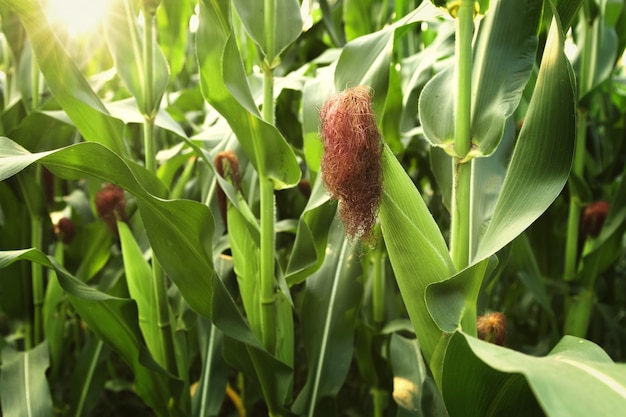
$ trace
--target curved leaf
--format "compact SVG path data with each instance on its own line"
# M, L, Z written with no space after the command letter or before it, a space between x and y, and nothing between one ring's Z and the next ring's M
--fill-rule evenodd
M286 188L297 184L301 176L301 172L293 151L286 141L274 126L262 120L253 98L247 81L230 22L230 1L221 0L217 1L203 0L200 4L200 23L197 35L196 49L200 71L200 80L202 93L205 98L228 122L247 155L261 177L266 177L272 180L276 189Z
M164 269L176 284L183 296L193 309L207 317L211 315L212 278L214 274L212 259L213 217L208 207L198 202L187 200L164 200L158 197L163 196L166 192L161 182L144 169L126 162L105 147L96 143L82 143L53 151L31 154L9 139L0 137L0 180L6 179L33 163L39 162L67 177L75 177L87 174L117 184L136 196L139 209L153 250Z
M441 334L441 330L432 319L428 311L425 300L426 287L432 283L444 280L454 274L455 270L442 234L412 181L395 157L389 147L385 145L382 159L384 184L379 216L383 235L393 270L410 318L422 347L426 360L429 361Z
M40 2L32 0L20 1L0 0L0 6L8 8L17 14L26 29L41 70L50 89L61 106L86 140L102 143L120 155L128 155L128 149L123 139L123 124L109 115L104 105L88 83L52 29L45 16Z
M534 64L537 45L536 32L542 9L542 0L511 1L492 1L487 15L481 23L473 47L471 121L471 142L478 148L473 151L481 155L491 155L500 142L506 119L511 115L518 105ZM425 135L434 146L446 146L454 142L455 118L455 62L438 74L426 84L419 101L419 113Z
M182 404L178 401L183 391L182 381L175 379L156 364L141 341L141 334L137 319L138 314L135 302L129 299L114 297L87 285L70 274L53 259L36 249L0 252L0 268L20 260L35 262L55 270L60 284L69 295L70 301L80 316L85 321L92 332L119 353L133 370L136 380L136 390L146 403L162 415L183 415L178 408Z
M568 177L573 157L574 143L574 96L572 87L571 70L564 54L564 38L558 18L555 17L551 27L534 91L525 120L516 145L491 221L480 241L473 259L479 260L491 255L510 242L540 216L560 193Z
M455 333L446 352L442 389L445 401L451 416L479 415L484 416L527 416L544 415L539 408L549 417L571 417L597 415L621 415L626 406L626 365L613 363L602 349L590 341L569 336L565 336L547 357L534 357L488 343L461 333Z
M343 49L337 64L335 75L335 87L338 92L347 88L362 84L368 85L374 89L373 109L376 114L382 116L389 82L389 69L393 44L397 29L399 36L407 32L412 24L441 15L441 11L435 8L428 2L422 2L420 6L396 22L376 32L355 39L347 44Z
M273 62L276 57L280 55L282 51L298 37L302 31L303 23L300 11L300 6L298 0L235 0L233 2L238 14L251 37L264 53L269 63ZM270 22L266 21L267 17L265 15L268 4L274 12ZM272 25L268 28L268 24Z

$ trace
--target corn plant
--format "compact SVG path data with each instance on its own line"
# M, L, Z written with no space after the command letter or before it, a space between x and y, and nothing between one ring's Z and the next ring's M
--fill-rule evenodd
M598 0L455 1L201 0L110 0L92 31L78 35L55 21L46 1L0 0L2 60L0 134L0 403L3 415L314 416L328 415L421 416L559 416L620 415L626 404L624 311L624 122L626 90L620 60L625 47L623 2Z

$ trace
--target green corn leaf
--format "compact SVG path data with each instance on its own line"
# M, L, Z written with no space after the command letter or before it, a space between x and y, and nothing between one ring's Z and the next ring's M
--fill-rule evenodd
M184 415L180 409L183 385L181 381L168 374L155 363L141 340L136 303L132 300L110 296L87 285L70 274L52 258L47 256L37 249L28 249L15 251L0 251L0 268L20 260L35 262L55 270L60 284L67 293L70 301L77 312L93 333L119 353L133 371L136 379L136 389L139 396L161 416L180 416Z
M452 338L446 354L443 377L442 391L451 417L472 415L489 416L523 416L580 417L594 415L601 416L620 415L626 407L626 365L614 363L602 349L590 341L566 335L546 357L534 357L482 341L462 333L456 333Z
M353 338L356 322L356 315L363 291L359 278L362 274L362 269L358 259L359 246L346 240L344 230L336 219L331 226L326 258L320 270L306 280L300 323L308 361L307 380L293 406L293 411L299 415L316 416L315 407L318 401L325 397L335 397L345 381L353 354Z
M408 312L421 344L426 360L429 361L442 332L429 314L424 298L427 286L435 282L441 281L453 275L455 270L442 234L412 181L395 157L389 147L385 145L382 158L384 187L379 216L383 235L393 270Z
M202 358L202 365L201 376L195 393L192 398L192 417L200 417L218 415L224 399L225 388L227 383L228 371L221 354L222 350L222 342L223 336L220 330L205 319L201 318L198 323L199 328L203 331L199 331L200 341L200 351Z
M501 0L492 2L489 12L481 23L473 46L471 140L476 149L472 151L479 155L490 155L496 149L502 137L505 122L517 107L534 64L537 45L536 33L543 2L536 0L510 2ZM455 62L451 62L447 68L440 72L427 83L420 97L419 112L425 135L432 145L447 148L453 147L455 130Z
M90 142L78 144L53 151L32 154L7 138L0 138L0 180L6 179L33 163L39 162L58 173L72 178L89 175L117 184L136 196L138 205L152 248L168 275L172 278L183 296L193 309L207 317L211 315L212 277L215 273L213 269L212 256L213 219L210 210L203 204L189 200L163 200L166 191L158 179L142 168L125 161L102 145Z
M261 343L251 330L240 313L235 303L223 282L216 277L214 281L214 297L213 301L214 315L214 324L224 333L224 359L232 366L241 371L254 382L260 390L269 409L270 413L284 414L292 382L292 369L265 350Z
M300 6L298 0L236 0L232 2L247 31L266 57L267 61L271 63L280 55L282 51L298 37L302 31L303 23L300 11Z
M286 141L274 126L263 120L256 105L247 81L231 25L230 16L230 1L218 0L203 0L200 4L200 23L197 35L196 49L200 71L200 80L202 93L206 100L226 119L253 165L261 177L270 178L277 190L298 184L301 172L293 151Z
M511 159L493 215L480 241L473 259L479 260L491 255L510 242L540 216L560 193L568 177L573 157L575 116L570 66L564 54L564 39L558 19L554 19L552 24L545 48L537 81L526 117Z
M61 106L86 140L102 143L120 155L128 156L128 149L123 140L123 124L109 115L104 105L90 86L52 29L45 16L40 2L32 0L21 1L11 0L0 0L0 7L8 8L17 14L26 29L40 68L46 80L48 86Z
M137 102L138 108L146 115L151 115L158 107L169 81L169 69L164 56L157 43L153 41L153 48L152 52L153 58L152 68L153 74L153 84L149 86L144 76L143 59L144 41L142 32L137 24L137 17L129 0L114 0L107 7L108 12L105 27L105 32L109 48L113 56L117 72L122 80ZM146 96L147 91L151 91L151 97Z
M396 22L378 31L355 39L347 44L343 49L337 64L335 75L335 87L337 91L342 91L347 88L362 84L370 86L374 91L373 108L375 113L382 117L389 83L389 69L393 48L393 43L397 33L398 38L408 31L415 23L438 16L442 13L427 2L423 2L419 7Z
M6 417L47 417L53 415L53 408L52 399L46 376L46 371L49 366L49 360L47 344L45 341L29 351L23 352L15 350L7 345L2 350L2 364L0 368L0 396L2 400L1 414Z
M170 79L174 80L184 67L186 58L189 30L189 22L192 15L195 2L191 0L161 0L161 4L157 11L156 19L158 27L159 43L167 60L171 72Z
M147 347L152 354L157 360L165 358L164 347L161 342L160 336L159 315L158 305L152 285L152 270L141 249L138 245L129 227L126 223L118 221L117 224L124 263L124 267L127 285L130 296L137 304L139 325Z
M318 176L313 186L309 200L299 220L293 249L290 256L285 279L290 286L294 285L303 281L320 267L324 259L329 232L336 210L336 205L328 203L329 198L322 184L321 177Z

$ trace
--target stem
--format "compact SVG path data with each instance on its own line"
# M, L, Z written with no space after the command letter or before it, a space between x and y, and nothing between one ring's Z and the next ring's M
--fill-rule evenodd
M384 406L385 406L386 393L382 390L375 388L371 388L371 394L373 398L373 417L383 417Z
M564 271L564 280L574 280L577 270L577 263L579 232L580 210L580 202L574 188L570 186L570 197L567 228ZM581 13L581 17L586 25L582 39L583 45L581 55L581 61L579 85L579 102L592 86L594 66L594 36L593 25L590 20L590 14L588 2L584 2L584 6ZM584 175L587 121L587 110L579 106L577 121L577 126L574 159L572 169L572 175L582 179Z
M570 186L570 196L566 239L565 246L565 254L564 279L569 281L574 279L577 271L578 243L579 237L580 210L581 212L580 200L576 193L574 187ZM584 174L584 168L586 139L587 119L587 111L583 109L578 109L578 116L574 160L571 173L581 179Z
M471 161L466 159L471 147L471 86L472 64L472 47L474 4L472 0L462 0L456 12L457 24L456 51L457 61L457 84L455 134L455 141L454 148L456 156L454 167L451 216L451 255L457 270L461 270L469 264L470 254L470 206L472 168Z
M143 128L144 138L144 150L145 166L147 170L156 175L157 168L155 142L155 121L156 105L154 101L154 82L153 53L155 34L155 28L154 15L144 9L144 30L143 55L143 76L144 82L143 86L144 104L142 111L145 119ZM152 289L158 311L158 326L160 337L160 346L162 350L161 355L156 355L161 365L174 374L178 374L173 338L173 334L167 294L167 282L165 274L157 259L153 254L152 259Z
M263 333L263 344L270 353L275 353L276 347L276 307L275 303L276 299L274 276L274 187L271 180L261 178L260 183L261 198L260 202L261 208L261 239L260 243L261 293L261 317Z
M44 291L44 287L43 266L34 262L31 264L32 278L32 292L34 313L33 314L33 330L32 328L34 346L40 343L43 339L43 313ZM43 220L40 214L32 212L31 215L31 246L34 248L42 249L43 243L42 228L43 224ZM40 171L40 166L37 166L38 174Z
M266 175L264 167L259 170L260 186L260 220L261 226L260 255L260 271L262 339L264 345L269 352L275 354L276 350L277 327L274 258L275 246L274 223L275 210L274 203L274 184ZM274 0L265 0L265 12L266 44L267 49L265 60L263 64L264 84L263 119L273 125L275 116L274 103L274 88L273 69L271 63L273 56L274 23L275 19ZM257 149L261 148L262 144L257 144Z

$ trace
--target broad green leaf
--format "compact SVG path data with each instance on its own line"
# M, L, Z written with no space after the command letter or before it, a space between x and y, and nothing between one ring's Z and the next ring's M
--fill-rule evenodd
M425 297L429 312L438 327L444 332L452 333L460 327L467 333L474 333L476 325L476 306L479 291L490 260L487 258L475 264L444 281L431 283L426 289Z
M442 234L412 181L395 157L389 147L385 145L382 158L384 184L379 216L383 235L391 263L398 285L425 356L428 363L439 339L441 332L429 314L425 300L426 287L432 283L441 281L453 275L455 270Z
M0 252L0 268L20 260L35 262L55 270L59 282L68 295L69 299L76 311L86 323L91 331L120 354L133 371L136 379L136 389L139 396L161 416L173 416L182 415L179 399L182 393L183 383L168 374L156 364L141 341L141 334L138 323L136 303L132 300L114 297L87 285L70 274L56 263L55 258L48 257L36 248L23 250Z
M128 149L123 140L123 125L120 121L110 117L104 105L100 100L69 55L52 29L45 16L40 2L33 0L0 0L0 7L8 8L19 16L21 21L26 29L34 51L39 67L45 78L48 86L61 106L86 140L102 143L120 155L128 155Z
M352 86L363 84L370 86L374 91L373 107L376 114L382 117L389 81L389 69L396 33L400 36L406 33L414 23L433 18L442 13L427 2L423 2L419 7L396 22L378 31L355 39L347 44L343 49L339 59L335 73L335 90L340 91Z
M90 175L118 185L135 195L142 219L145 225L152 248L164 269L176 284L183 296L193 309L207 317L211 314L212 278L214 274L212 259L213 220L210 210L203 204L189 200L162 200L166 192L160 181L142 168L125 161L102 145L95 143L82 143L53 151L31 154L7 138L0 138L0 180L6 179L33 163L38 162L57 172L75 178L84 175Z
M506 119L511 116L517 107L533 67L537 45L537 28L542 9L542 2L535 0L511 2L501 0L492 2L489 11L480 24L473 48L471 120L471 140L474 147L473 152L479 155L491 155L501 141ZM455 94L456 89L455 62L451 62L449 66L434 77L425 86L419 100L419 113L425 135L432 145L447 148L453 147L455 131Z
M315 416L320 414L315 411L317 402L322 398L336 396L343 385L349 369L353 350L356 315L362 294L362 285L358 278L362 275L361 265L358 259L360 247L345 239L345 232L336 219L331 226L326 256L321 269L306 280L300 321L303 339L307 355L307 380L293 406L293 410L299 415Z
M234 0L233 3L238 14L251 37L260 48L269 63L273 62L289 44L296 40L302 31L303 23L300 11L300 6L298 0Z
M2 415L6 417L45 417L53 415L53 408L52 399L46 376L46 371L49 366L47 343L43 342L31 350L24 352L15 350L7 345L2 350L2 364L0 368L0 396L2 400Z
M274 126L263 121L253 99L239 54L230 19L230 1L220 0L213 1L203 0L200 4L200 24L197 34L196 49L200 71L200 81L202 93L206 100L226 119L246 153L261 177L270 178L274 183L276 189L286 188L297 184L301 176L301 172L293 151L286 141Z
M547 415L551 417L603 416L620 415L626 407L626 365L613 363L609 357L600 347L589 341L566 335L546 357L529 356L512 350L487 343L462 333L456 333L453 337L447 351L444 369L442 391L451 416L479 415L484 416L536 416Z
M155 40L152 41L152 49L151 53L153 60L151 64L152 68L146 69L143 56L145 43L143 31L137 25L138 16L134 13L134 9L130 0L115 0L108 3L105 31L109 48L113 56L117 72L122 80L137 102L138 107L143 114L150 115L158 108L161 100L169 81L169 70L164 56ZM147 70L152 73L152 85L148 85L146 77Z
M251 330L240 313L234 301L222 281L215 277L214 282L213 314L214 325L224 333L224 356L225 360L257 384L271 413L282 414L285 410L285 406L292 382L292 369L265 350L261 343Z
M574 96L572 88L571 71L563 50L564 40L559 21L555 18L552 24L544 52L534 92L496 205L492 219L480 241L473 259L479 260L491 255L510 242L540 216L560 193L568 177L573 155L574 143Z

